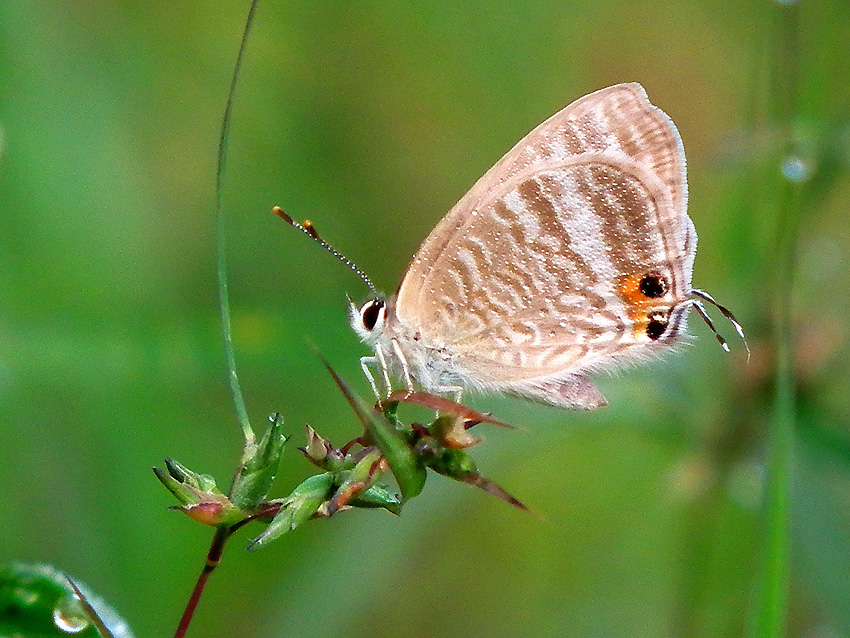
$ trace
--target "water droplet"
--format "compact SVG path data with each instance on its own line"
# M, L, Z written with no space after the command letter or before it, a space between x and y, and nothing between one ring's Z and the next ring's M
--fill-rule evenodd
M56 627L61 631L68 633L78 633L86 629L90 625L90 621L83 611L78 600L75 595L69 595L59 601L53 611L53 621Z
M800 1L798 0L776 0L777 3L787 6L790 6L798 3Z
M782 163L781 168L782 175L788 180L795 183L800 183L806 181L811 177L812 171L812 167L810 163L798 156L791 155L785 158Z

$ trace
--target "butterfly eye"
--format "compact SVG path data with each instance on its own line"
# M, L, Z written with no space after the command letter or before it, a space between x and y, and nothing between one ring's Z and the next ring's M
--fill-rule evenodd
M650 320L646 328L646 335L652 340L658 340L665 332L668 326L668 322L664 316L659 314L650 315Z
M657 274L652 274L644 276L640 281L639 286L640 293L649 298L659 298L665 295L667 290L667 284L664 278Z
M363 326L369 331L373 330L377 324L385 307L385 302L382 300L370 300L364 304L360 313Z

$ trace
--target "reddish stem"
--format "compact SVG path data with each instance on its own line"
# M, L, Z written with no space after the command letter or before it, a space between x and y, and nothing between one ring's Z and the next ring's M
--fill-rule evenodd
M215 570L219 563L226 543L233 531L231 527L220 527L216 531L206 558L205 564L199 576L173 638L183 638L186 634L203 591L209 575Z

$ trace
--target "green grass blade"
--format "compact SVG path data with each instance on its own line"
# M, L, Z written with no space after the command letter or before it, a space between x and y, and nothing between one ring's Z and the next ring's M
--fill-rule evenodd
M219 139L216 174L217 257L217 273L220 313L229 383L239 422L245 442L245 455L249 456L254 447L256 438L251 427L244 399L237 374L232 334L232 324L227 281L226 246L226 227L222 204L223 176L226 163L228 138L231 116L239 73L259 0L252 0L230 83Z
M773 409L769 423L767 464L768 472L764 501L764 531L762 563L758 605L753 628L757 637L778 638L786 634L789 582L789 561L790 543L789 532L790 502L795 436L795 393L794 389L792 293L795 267L797 224L801 203L802 183L809 178L807 170L790 170L796 162L805 167L795 153L792 126L797 107L799 44L799 5L777 6L778 49L771 93L772 111L782 129L784 144L777 212L777 227L773 258L773 337L776 360Z

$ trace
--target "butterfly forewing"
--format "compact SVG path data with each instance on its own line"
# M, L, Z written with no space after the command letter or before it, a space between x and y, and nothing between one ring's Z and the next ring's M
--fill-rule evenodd
M669 245L673 229L665 229L659 209L668 204L652 179L631 165L619 164L593 153L564 165L540 171L517 183L509 182L503 192L476 211L448 243L419 289L416 309L410 318L422 335L437 344L451 344L454 361L468 374L484 374L493 381L528 379L585 368L602 359L610 359L634 344L649 345L639 311L622 292L623 284L635 275L658 274L669 283L669 293L652 304L672 306L683 299L683 283L677 280L681 259Z
M518 143L480 179L430 234L417 253L401 285L398 295L400 308L415 302L408 297L419 294L419 284L450 240L464 224L472 213L508 180L554 163L559 163L586 152L604 152L627 157L660 180L672 203L661 213L677 226L678 241L684 244L689 224L684 221L687 196L684 153L678 132L668 117L650 103L643 88L637 83L616 85L597 91L572 103L541 124Z

